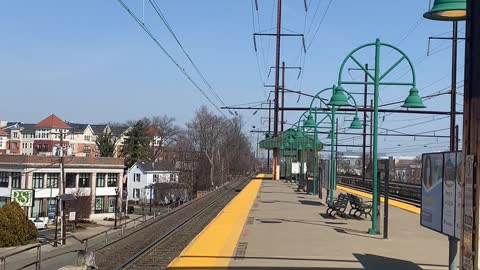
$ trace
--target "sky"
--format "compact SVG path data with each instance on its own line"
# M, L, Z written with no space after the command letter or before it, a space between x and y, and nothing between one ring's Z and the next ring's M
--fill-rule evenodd
M0 120L37 122L52 113L67 121L92 123L119 122L150 116L166 114L176 118L179 126L190 121L195 111L204 104L220 115L216 107L256 102L255 107L266 101L270 89L262 86L274 83L274 71L268 76L270 66L275 64L275 41L273 37L257 37L257 51L254 50L252 32L275 33L275 0L258 0L258 13L252 0L178 0L174 1L156 0L158 6L184 48L214 91L204 83L152 7L149 0L122 0L144 24L181 68L178 68L132 18L117 0L47 1L16 0L0 2L0 86L3 100L0 112ZM286 70L286 88L313 94L337 83L340 64L350 51L365 43L374 42L376 38L400 48L413 62L421 96L443 91L451 86L451 42L447 40L433 40L428 47L429 36L451 36L452 23L424 20L421 15L428 10L429 0L382 1L378 0L307 0L308 9L305 13L304 1L283 1L282 32L287 33L303 33L308 51L304 54L301 39L297 37L282 37L281 59L289 66L302 66L300 79L296 70ZM436 130L435 135L448 135L448 119L444 116L380 114L380 127L410 134ZM397 155L409 155L446 149L448 145L448 138L415 138L381 137L380 151ZM244 119L245 131L267 129L268 123L262 118L268 115L268 111L236 110ZM380 104L402 100L408 95L408 88L391 86L380 89ZM449 95L444 95L424 102L428 110L449 111ZM304 107L310 105L310 99L293 94L286 94L286 106ZM408 81L412 79L409 70L403 63L389 75L392 79ZM463 60L464 42L459 41L458 72L459 92L463 92ZM384 50L381 57L381 69L385 70L400 57L397 53ZM362 63L373 63L373 51L366 51L358 56ZM339 143L359 144L361 139L346 135L339 137ZM360 80L364 77L359 70L343 73L344 78ZM287 123L295 123L302 112L286 112ZM340 127L346 127L352 116L340 116ZM184 70L201 89L197 89L179 69ZM459 36L463 37L465 29L463 22L459 24ZM461 94L457 97L458 109L462 109L462 98ZM350 92L362 91L362 86L348 88ZM200 91L205 93L215 105L211 104ZM363 102L363 96L355 96L358 102ZM253 132L250 136L254 142L257 136ZM342 147L342 151L359 149Z

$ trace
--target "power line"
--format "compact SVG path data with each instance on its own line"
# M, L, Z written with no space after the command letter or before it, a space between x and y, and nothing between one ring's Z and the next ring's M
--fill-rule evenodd
M317 28L309 44L306 49L307 52L309 48L310 48L323 22L327 14L332 2L332 0L330 0L323 15Z
M157 14L165 25L167 29L175 40L178 45L181 49L184 54L192 65L202 80L208 88L210 91L217 99L222 105L226 105L225 104L218 94L216 92L208 81L195 63L180 41L165 17L157 3L156 0L149 0L149 2Z
M184 75L195 87L225 118L226 116L223 112L208 96L204 91L190 76L187 72L168 52L161 44L148 28L143 23L128 7L122 0L117 0L122 6L130 15L137 23L148 35L163 52L175 65Z

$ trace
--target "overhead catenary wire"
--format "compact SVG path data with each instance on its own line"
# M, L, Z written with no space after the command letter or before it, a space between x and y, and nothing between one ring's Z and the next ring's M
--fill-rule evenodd
M193 60L188 52L187 52L175 33L168 21L162 12L156 1L157 0L148 0L152 7L165 25L167 29L175 40L178 45L181 49L183 53L187 58L192 65L199 76L210 91L222 105L226 105L225 104L218 94L214 89L207 79L206 79L204 75L200 70L197 65Z
M215 104L205 92L191 77L187 72L173 57L162 45L158 40L148 28L130 9L122 0L117 0L121 5L130 15L137 23L147 34L162 51L174 64L190 82L208 101L212 106L217 109L217 111L225 117L226 117L222 110Z
M324 21L329 10L333 0L329 0L328 4L324 13L321 19L319 24L316 29L310 42L306 48L306 52L310 48L313 43L314 40L320 29L323 22Z

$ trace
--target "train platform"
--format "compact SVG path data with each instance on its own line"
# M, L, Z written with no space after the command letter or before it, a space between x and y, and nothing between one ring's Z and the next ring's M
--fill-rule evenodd
M409 207L397 202L396 206L390 205L389 239L382 239L381 235L368 235L371 221L352 218L332 218L325 214L327 206L316 196L308 195L303 192L297 192L294 184L270 180L267 175L258 175L218 215L169 265L168 269L390 269L394 270L423 269L448 269L448 241L446 237L420 226L418 211L413 206ZM339 192L356 192L339 186Z

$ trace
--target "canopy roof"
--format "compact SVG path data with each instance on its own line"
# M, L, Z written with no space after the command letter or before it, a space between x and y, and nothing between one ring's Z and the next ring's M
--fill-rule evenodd
M263 149L269 149L282 148L282 146L286 149L297 149L301 145L306 150L308 143L310 147L307 149L313 149L314 147L314 136L302 132L302 136L298 137L296 129L287 129L285 132L279 133L277 137L271 137L263 140L259 142L259 147ZM316 143L316 147L317 151L322 150L323 146L321 142L317 138ZM288 143L288 147L285 147L285 143ZM293 144L291 142L293 138Z

